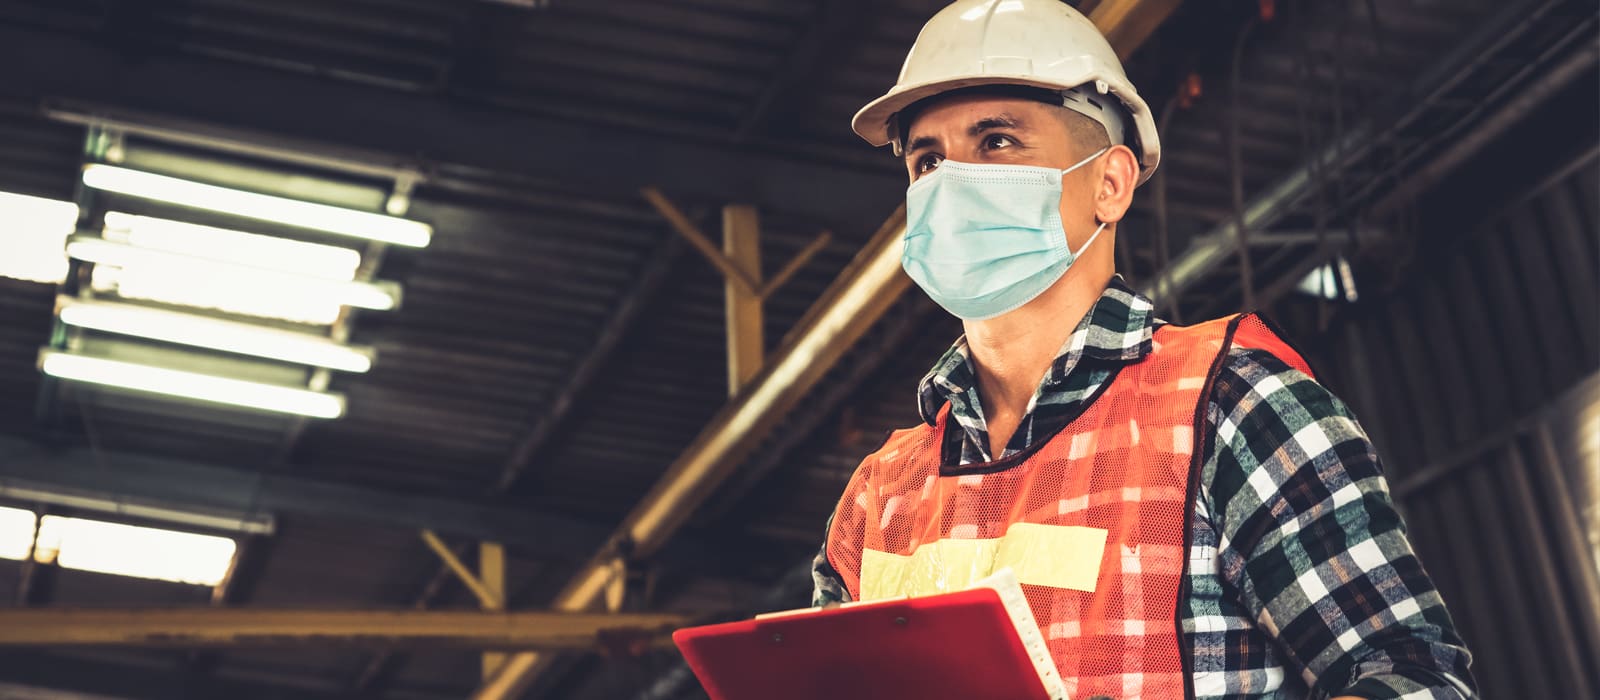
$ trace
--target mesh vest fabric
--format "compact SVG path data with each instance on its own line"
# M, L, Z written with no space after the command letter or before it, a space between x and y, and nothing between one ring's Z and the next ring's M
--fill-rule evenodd
M1153 351L1142 361L1124 366L1086 410L1056 435L997 462L959 466L942 464L941 437L949 424L948 405L934 424L898 431L857 469L837 507L828 539L828 557L856 600L956 591L1004 566L1015 570L1071 697L1183 698L1186 674L1177 611L1185 580L1188 526L1203 436L1204 404L1210 382L1231 346L1266 350L1310 374L1303 360L1255 315L1230 317L1190 327L1165 326L1155 331Z

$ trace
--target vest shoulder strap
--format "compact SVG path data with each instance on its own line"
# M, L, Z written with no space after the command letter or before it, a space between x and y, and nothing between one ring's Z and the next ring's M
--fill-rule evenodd
M912 448L923 444L937 436L940 430L949 419L950 406L947 402L940 410L935 427L919 421L915 426L893 430L886 441L870 456L876 458L907 452Z
M1312 369L1301 353L1279 332L1276 326L1258 314L1253 313L1242 315L1232 337L1232 346L1267 351L1280 360L1310 377L1315 377Z
M1282 335L1272 323L1255 313L1227 316L1188 326L1167 325L1160 329L1160 335L1167 337L1180 335L1197 338L1222 336L1224 348L1238 347L1265 351L1308 376L1315 376L1308 362ZM949 419L950 407L948 402L940 411L936 425L932 426L922 422L910 427L894 430L883 444L870 457L877 458L909 452L912 448L929 443Z
M1222 337L1225 351L1234 347L1266 351L1287 364L1309 376L1315 377L1312 369L1301 353L1290 344L1270 321L1255 313L1231 315L1189 326L1163 326L1158 333L1162 337L1186 336L1191 338Z

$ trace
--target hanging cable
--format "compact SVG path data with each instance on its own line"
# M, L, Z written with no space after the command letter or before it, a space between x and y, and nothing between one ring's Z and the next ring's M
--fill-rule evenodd
M1165 168L1157 168L1152 181L1156 224L1156 235L1153 243L1155 264L1159 275L1167 275L1170 261L1170 239L1168 209L1167 174L1172 165ZM1188 106L1199 93L1199 76L1191 72L1181 84L1176 94L1167 100L1158 118L1157 133L1167 134L1170 121L1178 106ZM1164 295L1158 305L1164 307L1171 321L1181 324L1182 320L1178 293L1174 291Z
M1345 134L1344 113L1344 91L1346 79L1344 60L1344 42L1349 22L1349 13L1342 13L1335 27L1334 46L1331 55L1334 70L1332 91L1332 115L1333 125L1332 142L1335 148L1335 162L1340 166L1335 172L1342 172L1345 166L1345 146L1343 138ZM1346 180L1343 176L1336 176L1333 182L1335 201L1334 205L1339 211L1343 211L1348 200L1348 193L1345 188Z
M1232 201L1235 217L1235 243L1239 261L1240 282L1242 294L1242 311L1255 311L1255 296L1249 246L1249 234L1244 207L1243 172L1239 130L1240 114L1240 67L1244 45L1248 37L1260 20L1253 16L1240 30L1234 45L1230 75L1229 100L1226 138L1229 162Z
M1302 150L1306 162L1310 164L1310 173L1313 185L1314 201L1313 225L1319 252L1326 245L1328 212L1325 164L1319 156L1323 147L1320 125L1311 113L1315 107L1311 102L1315 93L1308 94L1314 81L1315 73L1309 48L1302 42L1298 56L1298 66L1300 78L1296 87L1296 110ZM1303 15L1302 26L1309 31L1311 23L1309 15Z
M1369 22L1371 26L1378 55L1380 59L1386 59L1388 55L1385 33L1378 14L1378 8L1376 0L1366 0L1366 5Z
M1306 154L1312 182L1313 226L1316 242L1312 255L1320 257L1327 248L1327 222L1328 216L1324 164L1318 156L1321 152L1322 143L1319 129L1314 128L1308 114L1311 110L1308 92L1314 73L1308 49L1303 45L1297 55L1297 69L1300 79L1295 89L1297 122L1302 154ZM1319 330L1325 330L1329 319L1327 309L1326 290L1318 290L1324 292L1316 297L1318 325ZM1303 20L1302 25L1309 27L1310 22Z
M1169 240L1166 175L1171 165L1165 168L1157 168L1153 178L1154 211L1156 222L1156 234L1153 244L1153 257L1159 275L1168 275ZM1166 128L1178 99L1173 98L1168 100L1158 120L1157 133L1167 134ZM1164 294L1158 305L1168 309L1173 321L1180 322L1175 294Z

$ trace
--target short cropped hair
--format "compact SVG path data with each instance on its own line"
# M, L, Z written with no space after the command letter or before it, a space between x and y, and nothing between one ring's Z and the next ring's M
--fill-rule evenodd
M908 106L895 116L897 133L902 143L906 140L911 126L921 113L938 100L954 96L973 95L1029 100L1039 102L1055 107L1054 111L1066 126L1070 138L1089 152L1109 147L1111 143L1104 127L1093 119L1063 106L1061 93L1051 89L1020 85L995 84L961 88L922 99Z

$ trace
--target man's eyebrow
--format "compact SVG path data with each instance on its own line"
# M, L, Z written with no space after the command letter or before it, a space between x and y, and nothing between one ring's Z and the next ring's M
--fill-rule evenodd
M983 118L974 123L968 130L969 136L976 136L986 131L997 129L1019 129L1026 128L1022 121L1008 114L1002 114Z
M918 137L911 141L909 145L904 151L908 154L918 151L925 148L929 148L937 145L937 139L931 136L925 136Z
M1007 113L981 118L975 122L968 129L969 136L977 136L988 131L998 129L1027 129L1025 122ZM934 137L925 135L912 139L903 151L908 155L922 149L937 146L939 141Z

